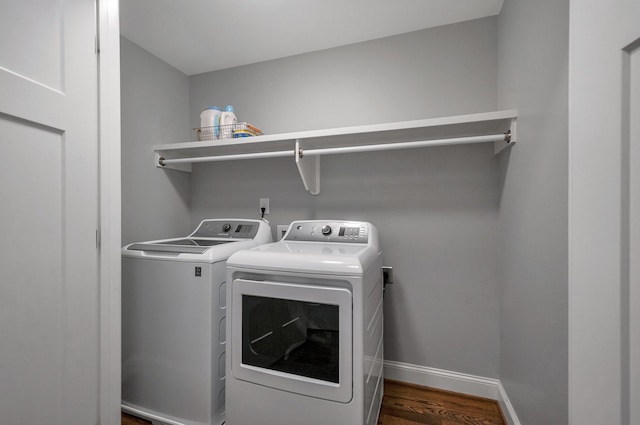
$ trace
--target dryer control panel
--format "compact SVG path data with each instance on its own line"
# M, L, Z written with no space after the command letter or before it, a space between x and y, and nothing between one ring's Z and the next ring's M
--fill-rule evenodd
M365 222L347 221L331 221L312 220L308 221L296 221L291 224L283 240L289 241L320 242L329 242L358 243L367 244L369 235L369 224Z

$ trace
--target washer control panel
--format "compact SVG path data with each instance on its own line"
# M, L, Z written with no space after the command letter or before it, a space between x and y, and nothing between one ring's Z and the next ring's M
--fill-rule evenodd
M253 239L258 231L259 223L255 221L228 220L224 219L220 220L216 219L210 219L208 220L203 220L195 232L189 237L196 238L223 238L246 239Z
M325 242L362 243L367 245L369 234L369 227L368 223L351 221L324 221L312 220L310 221L296 221L291 224L284 238L285 241Z

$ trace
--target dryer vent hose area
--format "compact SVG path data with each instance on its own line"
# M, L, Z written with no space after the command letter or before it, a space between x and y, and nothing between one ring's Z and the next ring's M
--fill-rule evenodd
M383 290L386 290L386 286L389 284L393 284L394 283L393 278L393 267L389 266L382 266L382 272L383 278L382 276L383 282Z

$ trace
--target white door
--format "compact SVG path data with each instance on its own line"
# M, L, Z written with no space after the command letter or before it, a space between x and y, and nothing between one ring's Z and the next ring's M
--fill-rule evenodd
M569 185L570 226L569 249L569 416L571 425L612 423L624 425L640 424L640 2L636 0L571 0L569 77L570 179Z
M0 423L7 425L60 425L97 423L99 374L98 359L98 270L96 233L98 214L97 99L96 13L94 0L2 0L0 10L0 182L0 230L2 245L0 256Z

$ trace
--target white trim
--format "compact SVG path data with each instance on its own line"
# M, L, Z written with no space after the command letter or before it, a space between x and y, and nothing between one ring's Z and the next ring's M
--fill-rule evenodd
M499 388L498 386L499 396L498 400L501 409L506 420L508 425L520 425L520 422L518 418L514 408L510 401L504 388L501 382L499 382Z
M401 381L434 388L496 400L498 400L498 389L500 382L496 379L483 377L411 364L389 361L384 361L384 376L389 379Z
M119 425L121 421L120 407L121 401L121 371L120 318L121 304L120 291L121 287L120 274L121 265L120 254L121 241L120 127L120 62L119 5L118 0L97 0L98 10L98 32L100 43L100 52L98 57L99 83L99 165L100 216L99 220L100 232L100 281L99 285L100 321L99 336L100 340L99 415L99 423L106 425Z
M521 425L504 388L498 379L484 377L439 369L387 360L384 364L384 378L400 381L458 393L481 397L498 401L508 425Z

